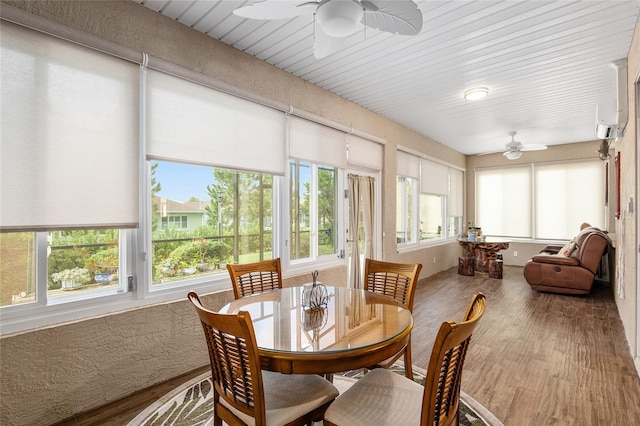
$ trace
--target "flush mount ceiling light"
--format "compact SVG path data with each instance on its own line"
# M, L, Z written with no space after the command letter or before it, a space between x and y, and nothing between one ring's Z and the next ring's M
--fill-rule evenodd
M473 88L468 90L464 92L464 98L467 100L472 100L470 101L482 99L488 95L489 89L485 87L476 87L478 88Z

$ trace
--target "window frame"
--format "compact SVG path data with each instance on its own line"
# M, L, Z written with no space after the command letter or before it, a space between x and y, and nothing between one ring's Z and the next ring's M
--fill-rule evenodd
M335 166L320 164L310 161L290 158L288 163L287 174L284 178L287 183L287 195L282 197L285 201L281 212L288 212L282 215L281 228L282 242L283 240L281 263L284 272L294 274L308 272L319 267L330 267L336 265L343 264L347 261L339 256L344 249L342 236L346 225L342 222L344 203L340 203L340 190L344 185L345 169ZM311 169L310 202L309 210L310 234L310 251L309 256L291 260L291 238L292 232L291 228L292 222L290 215L292 198L288 195L291 187L291 164L307 163ZM335 192L334 216L335 252L327 254L319 254L318 245L319 240L318 233L318 172L318 168L331 168L335 170L334 184Z
M406 169L412 171L406 175L396 172L396 205L402 205L407 192L398 195L398 178L411 179L415 182L412 191L412 197L416 200L412 207L411 231L416 237L416 241L398 242L398 217L396 217L396 245L398 252L405 252L445 244L458 237L455 233L451 233L450 219L457 218L460 227L463 222L463 217L449 215L450 197L454 195L461 197L458 204L463 205L464 199L462 188L452 186L452 175L451 170L459 170L462 174L463 181L465 170L425 155L413 152L407 149L399 149L399 155L398 162L407 161L412 162L405 168L397 165L398 170ZM428 239L422 239L420 231L422 219L420 215L422 195L431 195L441 197L441 218L442 236ZM423 191L424 175L429 173L429 166L432 162L439 168L447 168L446 194L440 194ZM416 174L416 169L419 176L408 176L412 174ZM400 214L396 207L396 215ZM443 193L444 188L440 188Z

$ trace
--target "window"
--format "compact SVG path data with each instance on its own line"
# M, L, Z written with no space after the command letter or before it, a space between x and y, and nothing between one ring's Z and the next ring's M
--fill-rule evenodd
M498 169L476 171L476 222L473 226L480 226L485 235L489 235L528 238L532 237L531 222L531 166L527 165Z
M186 215L169 215L171 216L162 217L162 229L171 228L179 228L188 229L188 220Z
M290 160L290 189L289 193L290 203L290 260L296 260L310 258L314 259L321 256L337 253L337 231L336 227L337 219L337 168L329 166L317 165L305 161L295 160Z
M398 176L396 186L396 242L402 244L413 243L417 242L417 236L415 230L414 218L416 215L417 201L417 186L414 178Z
M0 306L5 306L36 302L43 304L50 302L83 299L98 295L112 294L124 291L119 278L120 263L119 248L120 230L88 230L65 231L0 233L0 272ZM40 285L35 267L37 263L46 265L46 272ZM45 262L35 262L41 252L45 255Z
M129 266L122 260L128 246L125 228L137 228L139 219L138 186L130 183L138 181L138 124L139 65L2 20L0 43L2 97L1 101L2 141L0 159L0 304L3 308L3 319L19 311L29 318L32 312L53 312L48 306L125 292L126 288L120 278Z
M502 236L543 239L569 239L577 233L581 223L586 222L598 227L604 227L604 174L602 162L594 160L561 163L537 164L496 169L480 170L476 172L476 226L481 226L484 234Z
M406 247L435 241L458 235L461 231L463 218L463 172L434 161L428 160L404 151L397 151L397 168L398 172L396 194L396 240L398 244Z
M444 219L443 215L444 211L445 197L439 195L425 194L420 194L420 240L430 240L436 238L442 238L444 235L444 231L443 227Z
M152 257L154 285L223 274L226 278L226 262L247 263L273 258L273 179L272 175L161 161L151 161L152 186Z
M553 164L535 165L534 170L535 200L535 236L539 239L568 239L576 234L581 223L586 222L598 227L602 227L604 223L604 177L603 162L597 161L582 161L560 164Z

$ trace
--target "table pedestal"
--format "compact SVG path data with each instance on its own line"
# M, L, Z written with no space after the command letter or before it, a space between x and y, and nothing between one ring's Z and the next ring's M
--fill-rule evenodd
M460 239L459 243L465 250L467 256L474 258L474 270L478 273L491 273L492 263L494 270L491 276L497 278L502 278L502 273L494 269L498 267L496 259L498 252L509 247L509 242L474 241L464 240Z

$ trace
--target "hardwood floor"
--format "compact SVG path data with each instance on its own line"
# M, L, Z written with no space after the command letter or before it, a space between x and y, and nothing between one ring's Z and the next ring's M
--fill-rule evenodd
M525 283L521 267L504 267L504 280L490 279L478 274L472 277L458 276L456 267L420 281L416 291L412 340L413 364L426 369L434 338L440 323L447 320L460 321L470 297L478 290L487 295L487 310L474 334L464 367L462 389L488 409L507 426L548 425L606 425L623 426L640 424L640 383L626 341L611 289L597 284L590 296L568 296L535 292ZM144 391L123 400L58 424L63 426L124 425L152 401L191 377L194 373Z
M630 354L611 288L596 284L590 296L569 296L532 291L523 278L521 267L505 267L503 280L491 279L478 275L472 277L458 276L454 269L441 273L420 282L416 292L414 311L415 326L412 335L412 355L414 365L426 367L437 328L443 320L459 321L469 300L475 291L482 291L487 297L487 310L472 338L463 373L462 389L487 408L506 425L537 425L640 425L640 382Z

